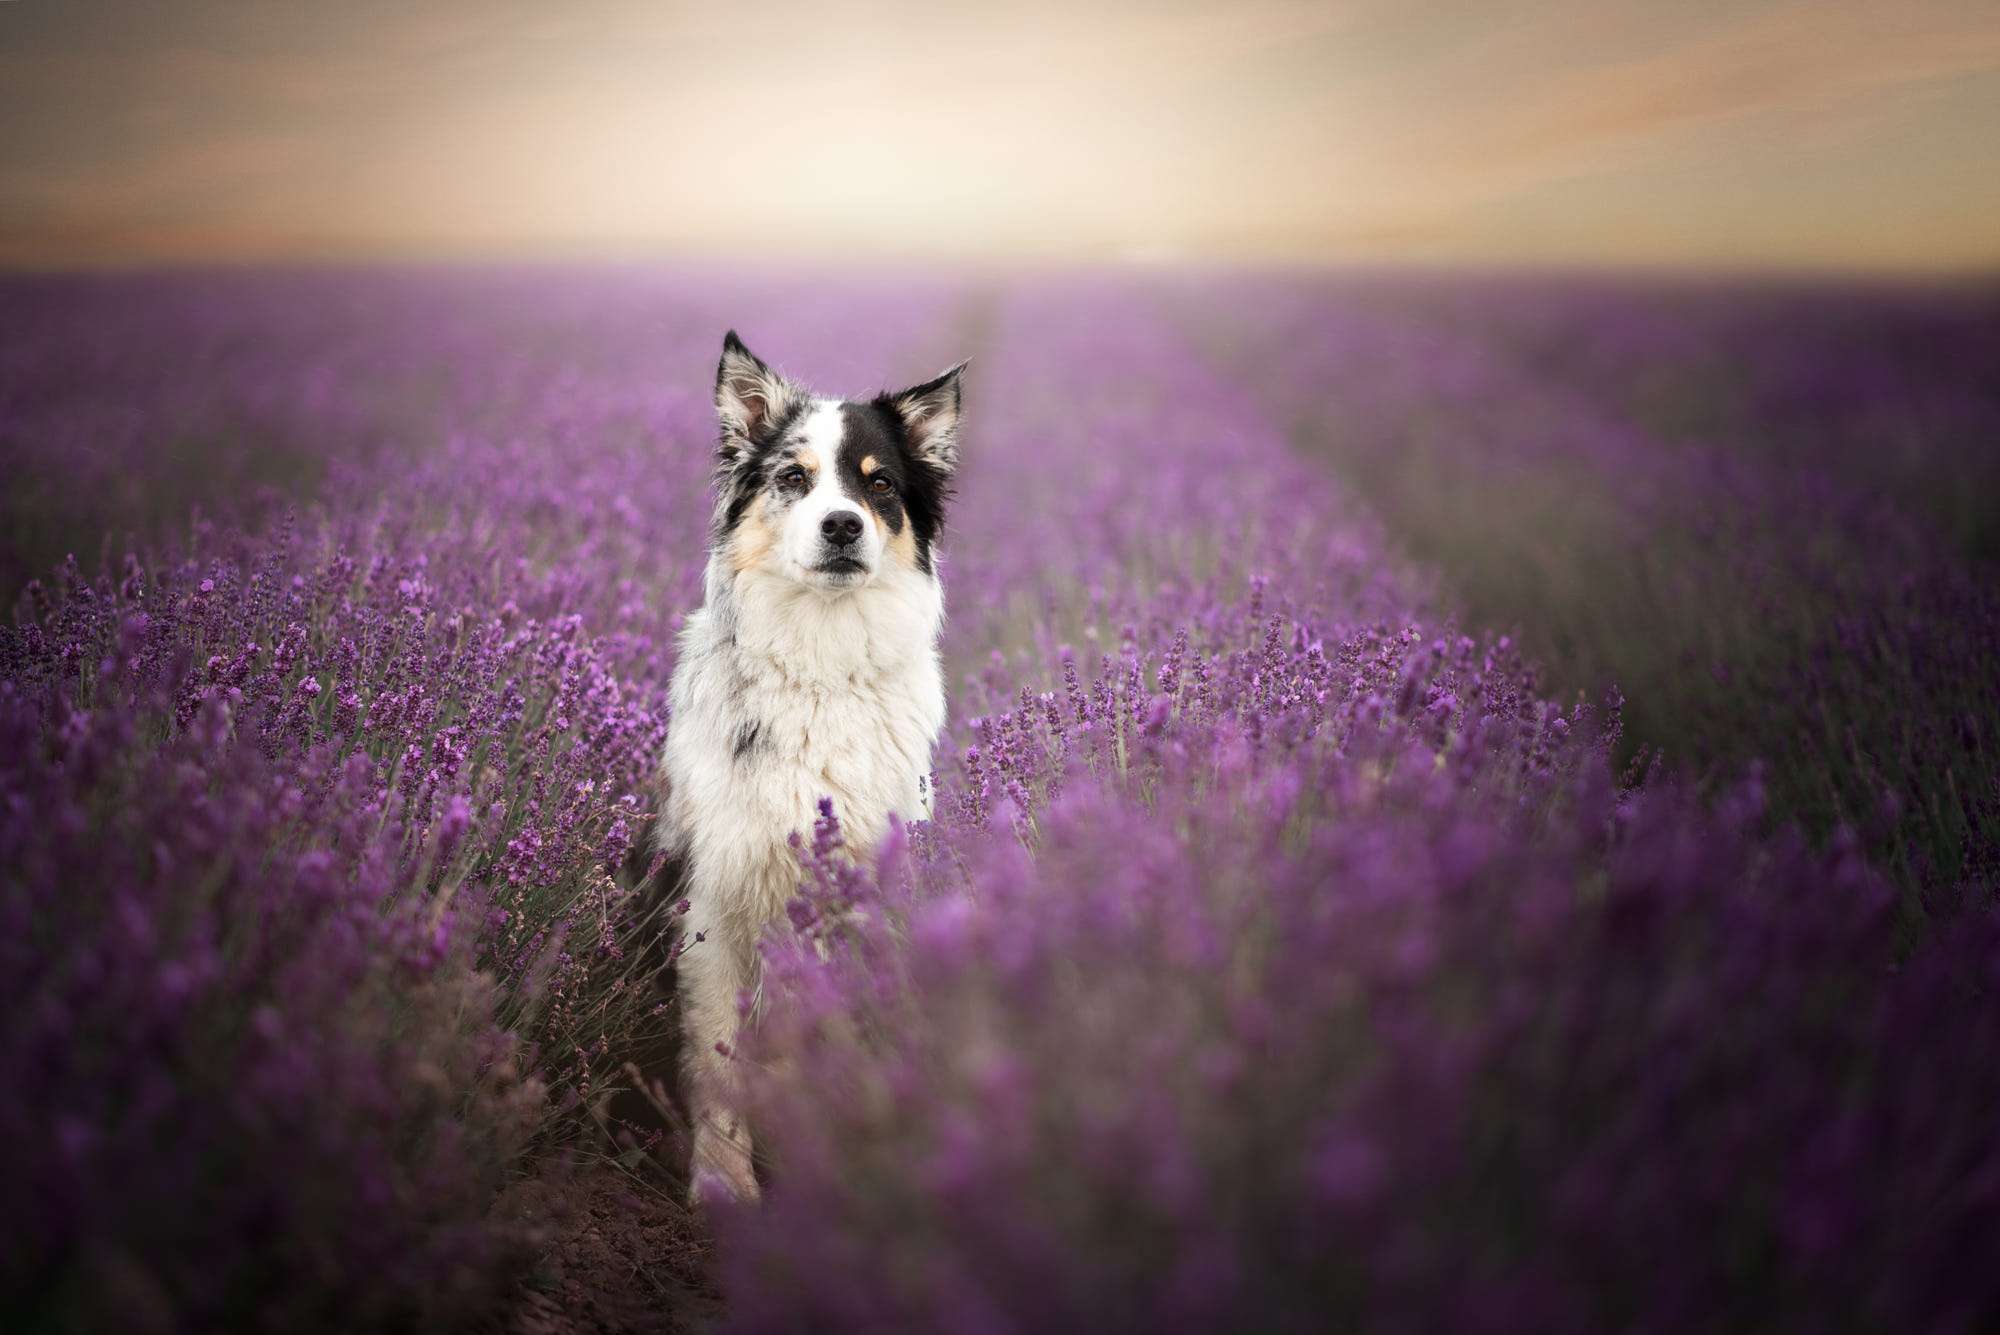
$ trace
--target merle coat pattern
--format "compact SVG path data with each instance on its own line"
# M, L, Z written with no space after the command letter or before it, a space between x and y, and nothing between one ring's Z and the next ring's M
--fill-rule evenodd
M695 1124L691 1193L757 1197L749 1140L728 1055L739 1025L738 996L759 986L756 941L796 890L801 872L789 836L811 828L819 800L830 796L850 846L864 853L880 839L892 814L915 820L927 814L931 751L946 714L937 642L944 614L936 548L948 486L956 467L962 364L913 389L860 401L819 398L775 373L731 333L726 337L715 390L720 429L716 503L702 607L687 621L671 686L672 720L662 765L667 790L655 842L682 866L688 912L678 973L684 1042L684 1084Z

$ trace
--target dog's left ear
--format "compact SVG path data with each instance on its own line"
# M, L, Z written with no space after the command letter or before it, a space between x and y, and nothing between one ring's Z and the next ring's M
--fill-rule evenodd
M957 433L960 417L960 381L967 362L960 362L933 380L893 395L885 395L886 405L903 423L912 451L940 476L948 476L954 472L958 462Z

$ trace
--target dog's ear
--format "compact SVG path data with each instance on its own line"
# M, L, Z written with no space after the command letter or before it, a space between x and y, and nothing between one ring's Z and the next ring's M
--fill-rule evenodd
M913 452L941 476L948 476L955 471L958 460L957 434L960 418L960 382L967 362L960 362L933 380L893 395L885 395L886 404L902 421Z
M721 430L719 457L724 464L734 463L776 423L782 419L805 393L767 366L746 347L733 329L727 332L717 375L715 402Z

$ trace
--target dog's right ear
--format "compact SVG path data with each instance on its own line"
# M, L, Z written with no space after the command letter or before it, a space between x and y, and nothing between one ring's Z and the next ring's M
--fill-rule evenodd
M803 393L751 353L733 329L726 334L716 382L715 399L721 434L718 457L725 465L737 462L790 412Z

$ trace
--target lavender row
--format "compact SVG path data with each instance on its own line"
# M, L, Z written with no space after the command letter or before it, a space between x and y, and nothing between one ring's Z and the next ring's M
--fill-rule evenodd
M1172 303L1299 439L1363 491L1412 550L1435 563L1474 616L1525 625L1532 648L1571 682L1619 681L1632 697L1634 740L1666 750L1693 780L1724 785L1761 758L1776 811L1824 840L1839 825L1872 831L1874 853L1905 888L1905 931L1963 901L1989 898L2000 869L2000 598L1994 595L1982 484L2000 465L2000 352L1990 291L1665 290L1591 285L1386 284L1355 281L1292 286L1243 282L1175 292Z
M1216 378L1128 292L1017 293L995 338L983 465L969 464L951 583L958 656L985 650L938 820L894 843L877 869L848 857L833 812L802 845L813 878L768 952L768 1011L746 1057L775 1182L763 1206L723 1221L731 1325L738 1329L1676 1329L1796 1323L1831 1328L1973 1329L2000 1301L1974 1257L2000 1243L1980 1188L2000 1167L1983 1132L2000 1099L1975 1057L1996 1035L1993 918L1969 913L1897 965L1890 890L1847 833L1820 852L1770 825L1756 781L1712 806L1654 774L1613 775L1619 710L1549 702L1507 647L1457 635L1425 613L1411 580L1331 482L1299 465L1242 390Z
M648 781L665 734L673 619L699 581L712 415L706 382L723 308L758 310L754 290L565 278L366 277L163 281L75 293L83 314L46 324L31 356L12 344L7 418L23 476L46 488L90 487L100 465L145 487L183 470L175 432L225 447L236 433L326 479L290 501L297 514L250 533L176 515L134 515L157 534L97 574L72 561L23 592L14 625L2 631L6 957L22 997L0 1032L0 1129L10 1146L0 1193L5 1292L32 1325L125 1325L160 1312L189 1327L348 1329L465 1319L491 1300L529 1237L488 1222L494 1193L535 1141L561 1143L604 1112L629 1057L671 1030L672 1018L640 959L661 928L612 876L650 819ZM940 316L921 289L885 299L865 336L825 328L847 301L825 287L788 294L789 319L772 332L833 368L883 364ZM233 471L224 466L207 509L248 519ZM408 414L368 398L407 375L426 395ZM120 430L89 415L120 394Z
M205 1326L337 1328L449 1317L492 1286L508 1247L481 1224L501 1172L541 1121L543 1098L517 1039L494 1022L492 983L471 973L461 918L477 906L444 893L458 878L466 824L462 810L428 828L397 786L383 784L365 755L272 759L236 698L218 695L178 709L176 674L162 672L144 618L134 616L110 651L81 667L89 695L83 702L13 680L0 684L0 854L6 866L0 951L15 994L0 1025L0 1131L8 1148L0 1184L0 1281L23 1328L121 1327L148 1316Z

